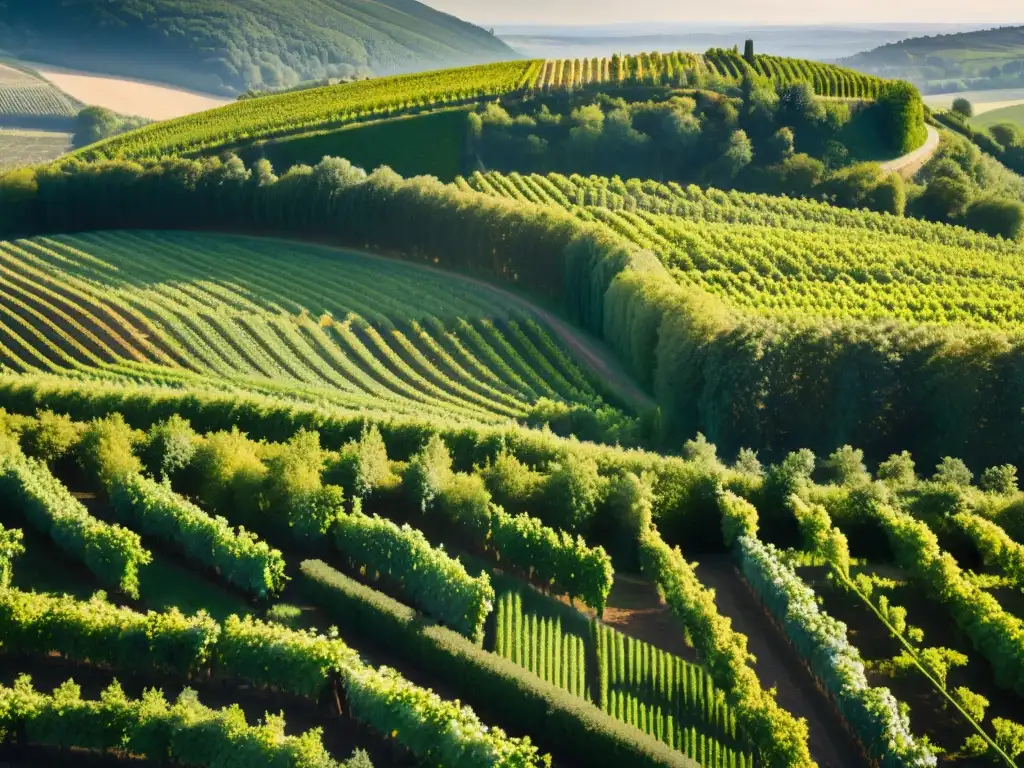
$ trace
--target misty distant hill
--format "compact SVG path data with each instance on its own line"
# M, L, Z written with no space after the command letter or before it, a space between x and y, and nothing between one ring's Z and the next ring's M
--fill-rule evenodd
M490 32L412 0L0 0L0 49L26 59L101 72L155 80L209 92L236 93L254 87L280 87L315 79L401 72L510 59L516 54Z
M884 45L843 60L844 65L872 74L910 80L925 91L938 92L979 89L1024 87L1024 26L1008 26L987 30L913 37Z

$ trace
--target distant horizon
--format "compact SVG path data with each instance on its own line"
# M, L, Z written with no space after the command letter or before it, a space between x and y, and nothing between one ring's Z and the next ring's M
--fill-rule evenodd
M832 26L929 25L1024 26L1024 13L1018 0L983 0L966 6L958 0L907 0L897 4L887 0L860 0L856 3L822 3L818 0L726 0L706 6L682 6L672 0L654 0L644 5L645 22L625 21L624 14L635 15L636 9L625 9L618 0L564 0L556 5L544 0L518 0L514 3L480 3L475 0L424 0L428 5L485 27L513 25L587 27L614 24L678 24L776 26Z

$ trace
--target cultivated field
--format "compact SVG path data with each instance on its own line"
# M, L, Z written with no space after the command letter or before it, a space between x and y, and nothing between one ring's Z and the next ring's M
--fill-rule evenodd
M15 68L0 64L0 127L34 127L33 120L42 128L46 121L52 122L73 118L82 107L66 94L53 86L45 80Z
M1005 106L1001 106L990 111L986 111L970 121L972 126L976 128L986 128L999 123L1012 123L1024 128L1024 100Z
M0 244L0 285L5 297L2 323L4 364L23 371L77 370L90 376L127 377L170 384L210 379L328 401L349 407L496 421L523 416L540 396L586 405L599 399L593 385L525 305L457 278L405 264L300 244L220 236L141 232L35 239Z
M1024 89L995 89L988 90L926 95L923 98L926 104L932 108L947 109L951 107L954 100L958 98L967 98L974 106L975 115L982 115L989 112L1024 103Z
M106 76L74 72L42 65L33 65L42 77L83 104L104 107L120 114L138 116L154 120L165 120L203 111L228 103L226 99L156 84Z
M71 134L47 131L15 130L0 129L0 170L48 162L62 155L71 148Z
M0 183L0 391L0 760L35 764L150 761L193 766L547 768L1021 768L1024 751L1024 501L1014 463L1024 464L1022 245L968 229L811 200L603 176L477 172L449 183L382 170L367 174L338 157L276 170L261 154L306 158L343 126L515 94L571 102L576 85L663 93L692 74L724 86L701 97L730 126L725 161L747 149L731 96L749 66L784 84L810 78L819 94L865 100L881 82L822 65L715 50L700 58L641 56L592 62L513 62L259 98L119 136L95 149L122 157L22 172ZM675 124L681 142L707 114L672 96L637 107L637 119ZM767 133L783 164L796 158L793 133ZM411 118L369 134L406 142L417 122ZM884 90L876 102L921 107L908 88ZM830 114L809 89L790 89L813 114ZM618 131L625 116L590 114Z

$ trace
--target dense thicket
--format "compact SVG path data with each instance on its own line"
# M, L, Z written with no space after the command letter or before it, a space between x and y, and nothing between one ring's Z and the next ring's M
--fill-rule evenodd
M286 86L313 79L349 76L367 71L384 72L406 71L513 58L515 53L489 32L415 1L387 0L354 1L272 0L155 0L117 0L100 4L86 0L6 0L0 20L0 47L28 59L159 80L207 91L233 93L255 86Z
M364 179L345 173L346 164L328 158L315 169L297 167L278 180L266 163L249 172L240 162L173 160L147 167L114 163L7 175L0 190L4 230L62 231L130 226L247 228L327 236L352 245L378 248L454 268L481 271L513 281L542 296L561 301L571 319L604 337L632 369L649 371L661 412L664 438L670 445L703 430L726 456L745 446L763 449L770 458L804 446L825 454L844 442L857 445L876 460L906 448L929 464L946 455L959 455L975 466L1022 462L1024 344L1017 335L875 321L776 320L735 314L703 291L677 284L654 257L606 231L578 222L562 211L490 199L423 179L406 181L384 170Z

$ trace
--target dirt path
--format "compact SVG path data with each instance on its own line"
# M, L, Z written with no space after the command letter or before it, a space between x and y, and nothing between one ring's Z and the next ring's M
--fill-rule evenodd
M748 648L756 657L755 670L763 688L776 687L778 704L794 715L806 719L810 734L810 752L820 768L863 768L856 747L834 713L832 705L821 692L786 640L764 613L758 601L746 586L730 558L726 556L706 556L699 565L696 572L705 586L715 589L717 606L720 613L732 620L733 628L748 637Z
M687 643L680 625L658 594L656 586L645 579L616 572L611 593L604 613L603 622L626 635L639 639L692 663L698 663L695 650Z
M933 127L926 124L927 136L926 141L920 148L900 157L882 164L883 171L898 173L905 178L910 178L928 162L938 149L940 141L940 133Z

